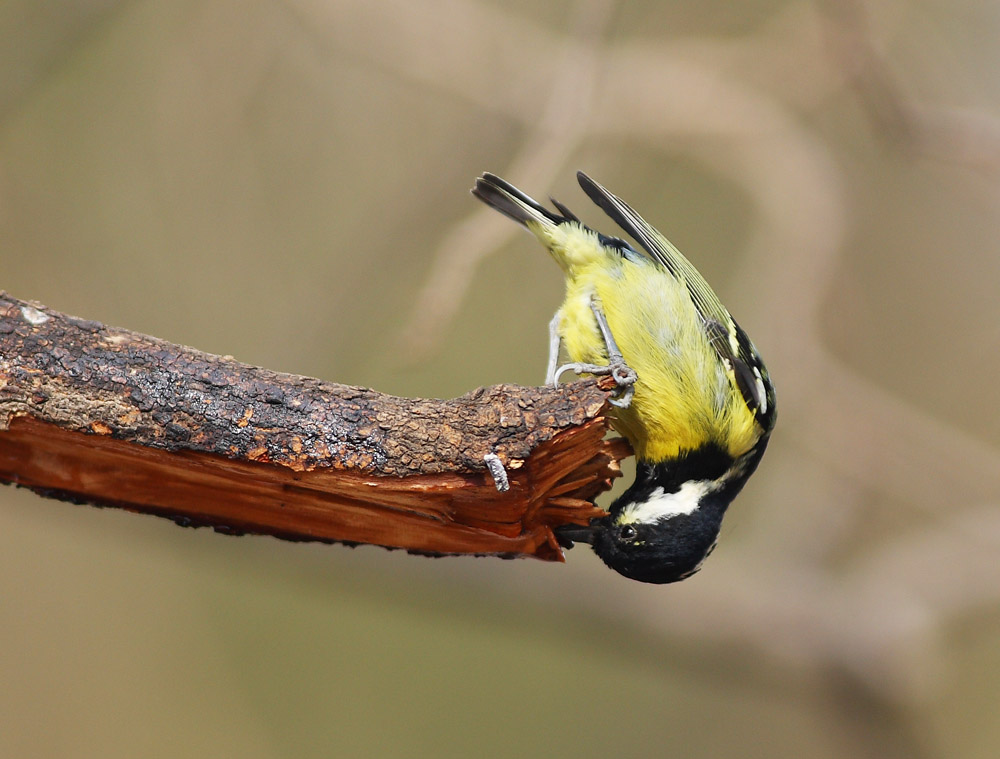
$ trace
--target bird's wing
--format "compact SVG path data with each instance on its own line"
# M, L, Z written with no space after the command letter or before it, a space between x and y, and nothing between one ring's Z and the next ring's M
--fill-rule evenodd
M649 256L686 285L692 301L702 318L711 342L719 356L731 367L737 385L749 408L754 411L764 429L770 429L773 406L773 391L761 358L744 331L740 328L704 278L679 250L626 203L582 172L577 172L578 180L584 192L624 230L639 243Z

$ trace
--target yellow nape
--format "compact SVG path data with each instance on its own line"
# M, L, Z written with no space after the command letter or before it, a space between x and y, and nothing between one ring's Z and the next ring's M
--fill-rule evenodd
M631 442L639 458L653 462L671 459L712 441L735 458L750 450L762 433L738 389L731 370L727 371L710 342L685 285L657 264L625 261L617 252L600 245L594 235L571 225L562 225L540 237L567 273L567 296L559 312L561 333L568 354L572 361L606 364L607 354L590 305L592 295L597 294L625 360L639 375L630 408L616 410L616 429ZM575 230L560 235L559 231L571 227Z

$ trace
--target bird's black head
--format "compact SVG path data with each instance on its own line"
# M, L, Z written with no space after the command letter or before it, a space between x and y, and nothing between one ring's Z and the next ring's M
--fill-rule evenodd
M661 584L682 580L697 572L716 544L726 508L738 493L755 467L761 451L751 458L735 461L716 447L705 447L678 460L653 464L638 462L635 483L612 504L609 516L593 521L589 526L562 528L560 535L565 539L591 543L594 550L608 566L625 576L638 581Z
M680 513L659 517L652 521L628 521L628 503L617 514L613 513L591 525L594 530L591 542L595 553L609 566L625 576L638 581L661 584L680 581L697 572L716 544L726 506L731 499L723 500L715 493L709 493L700 498L700 503L689 513Z

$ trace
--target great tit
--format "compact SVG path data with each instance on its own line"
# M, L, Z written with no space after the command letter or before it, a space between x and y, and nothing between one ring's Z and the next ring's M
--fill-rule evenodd
M767 371L753 344L693 265L665 238L626 203L580 171L576 177L585 193L639 245L589 229L565 206L552 199L555 213L497 176L487 173L478 179L472 193L483 202L527 228L545 246L566 275L566 296L550 325L550 351L547 380L554 384L563 370L613 374L621 389L613 414L614 428L630 441L637 458L635 482L609 507L609 515L584 526L568 525L556 531L566 547L586 541L606 564L628 578L651 583L671 583L694 575L715 546L725 511L759 464L775 422L775 394ZM561 343L573 363L557 369Z

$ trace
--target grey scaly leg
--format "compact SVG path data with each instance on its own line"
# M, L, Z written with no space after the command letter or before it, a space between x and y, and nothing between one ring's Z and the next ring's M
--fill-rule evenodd
M561 314L557 312L549 324L549 352L545 384L553 386L557 384L557 370L561 339L559 333L560 318Z

